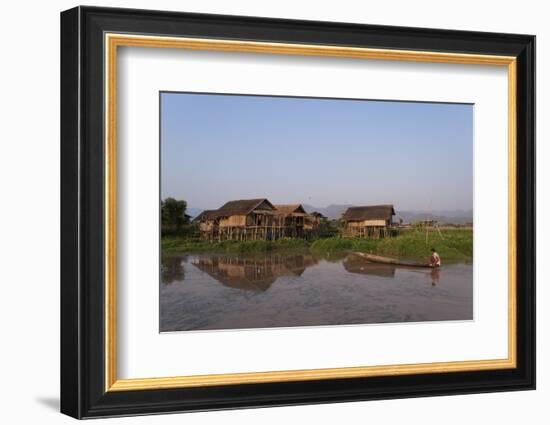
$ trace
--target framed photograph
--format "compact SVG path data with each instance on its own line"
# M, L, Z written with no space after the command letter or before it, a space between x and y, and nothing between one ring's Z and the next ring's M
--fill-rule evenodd
M62 196L61 361L61 412L80 418L535 389L535 36L87 7L78 7L61 13L61 192Z

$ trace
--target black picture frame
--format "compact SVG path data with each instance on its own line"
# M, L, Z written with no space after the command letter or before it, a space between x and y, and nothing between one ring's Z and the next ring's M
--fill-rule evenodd
M61 412L76 418L81 418L305 404L535 389L535 37L531 35L488 33L261 18L91 7L77 7L61 13ZM104 133L104 32L131 33L287 43L294 43L442 52L516 56L517 63L517 367L513 369L287 382L131 391L105 392L104 296L104 200L105 174L103 137Z

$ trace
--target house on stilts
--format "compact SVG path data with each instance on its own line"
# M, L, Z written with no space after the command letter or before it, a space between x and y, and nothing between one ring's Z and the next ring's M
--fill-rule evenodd
M393 227L392 219L395 214L394 205L373 205L371 206L357 206L348 208L345 212L342 217L344 224L342 235L344 237L363 237L375 239L392 235Z
M214 210L206 210L200 213L193 221L198 224L201 239L218 242L228 240L242 241L257 240L274 240L285 237L294 238L306 238L319 235L321 224L326 218L320 213L308 213L301 204L272 204L266 197L257 199L235 200L227 202L218 209ZM391 218L396 214L392 205L353 206L346 210L342 217L344 225L341 233L343 237L357 237L378 238L390 236L396 231Z
M322 222L328 219L322 213L315 211L308 214L305 218L304 229L306 236L318 236L320 227Z
M277 223L275 219L276 209L270 201L264 198L259 199L241 200L230 201L226 203L216 211L218 224L218 240L271 240L276 238L277 232Z
M199 223L200 234L202 239L214 241L235 240L271 240L280 237L281 231L279 228L279 222L276 218L277 210L270 201L264 198L259 199L239 200L229 201L217 210L207 210L200 214L196 219Z
M301 204L278 204L274 206L276 209L275 220L277 221L278 227L281 231L278 237L295 237L302 238L305 236L304 232L305 220L308 214L307 213Z
M198 215L194 218L193 222L198 223L199 228L199 232L201 239L213 241L218 235L218 229L217 210L204 210Z
M213 241L234 240L274 240L284 237L301 238L305 237L306 218L309 216L301 204L293 204L275 205L265 198L241 200L229 201L217 210L205 210L195 218L195 222L199 223L200 239Z

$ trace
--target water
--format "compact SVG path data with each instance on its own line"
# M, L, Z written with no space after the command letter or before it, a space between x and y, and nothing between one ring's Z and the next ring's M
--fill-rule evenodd
M289 255L274 254L256 258L209 254L164 257L162 261L160 292L160 332L194 330L238 329L301 326L386 323L457 320L471 320L473 316L473 281L471 264L444 264L440 270L405 268L372 263L352 254L336 259L319 258L311 254Z

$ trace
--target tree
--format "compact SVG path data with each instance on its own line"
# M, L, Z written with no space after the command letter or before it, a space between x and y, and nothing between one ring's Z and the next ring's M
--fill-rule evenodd
M187 203L183 200L177 200L170 197L161 202L161 221L163 229L172 230L179 230L185 224L189 221L185 213L187 208Z

